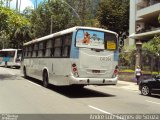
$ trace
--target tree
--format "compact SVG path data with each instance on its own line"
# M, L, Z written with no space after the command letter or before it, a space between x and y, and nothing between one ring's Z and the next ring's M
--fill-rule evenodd
M100 26L107 29L112 30L119 33L122 32L127 32L129 28L129 0L101 0L97 15L97 19L99 20L100 24Z
M136 48L135 44L134 46L132 46L126 47L126 46L122 48L121 53L119 55L119 65L122 66L128 67L134 69L135 63Z
M68 23L72 23L72 19L73 17L71 13L70 15L70 11L67 5L62 2L63 1L57 0L51 0L50 2L48 1L44 1L41 3L39 5L37 9L32 11L32 13L30 17L30 20L32 24L32 28L31 30L35 35L35 37L41 37L50 34L50 32L51 30L52 29L52 32L56 32L67 28L72 25ZM52 28L51 27L51 23L52 24Z
M148 62L151 66L150 65L151 69L151 73L153 70L159 70L158 66L159 68L159 62L160 48L160 36L155 36L153 39L148 42L144 43L143 42L142 48L142 52L144 61L143 64L147 62L146 61L151 61L149 62Z
M8 8L2 7L0 7L0 19L1 17L0 26L0 31L1 31L0 33L1 43L7 43L9 44L4 47L8 47L7 46L9 47L14 40L16 48L17 46L21 46L23 42L26 38L29 35L24 34L24 36L21 36L21 37L17 35L17 31L20 29L24 29L24 31L27 30L27 29L30 25L29 21L21 15L17 13L18 12L12 10Z
M77 0L79 1L71 0L66 0L66 1L69 5L73 7L80 17L81 21L79 22L78 20L75 24L75 25L79 25L90 26L96 26L97 22L96 15L96 11L98 6L99 0ZM74 13L71 9L71 14L72 12L74 16Z
M153 39L148 42L144 43L142 47L143 50L155 56L159 53L160 53L160 36L155 36Z

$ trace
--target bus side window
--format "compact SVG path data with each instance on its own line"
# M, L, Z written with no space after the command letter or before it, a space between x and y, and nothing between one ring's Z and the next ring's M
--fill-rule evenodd
M29 57L32 57L32 52L33 48L32 50L32 45L30 45L29 48Z
M36 54L35 57L38 57L38 47L39 49L38 44L37 42L34 46L34 50Z
M52 40L47 40L46 45L46 55L44 56L49 57L53 56L51 54L52 44Z
M29 57L29 48L28 50L29 47L27 45L26 49L26 53L27 51L26 57Z
M70 49L72 38L72 34L67 34L66 36L65 34L63 41L63 45L62 56L65 57L69 57L70 53Z
M62 37L57 37L59 38L55 38L54 45L54 57L61 57L61 53L62 43Z
M32 44L31 47L31 57L33 57L33 56L34 44Z
M26 54L26 47L23 47L22 59L23 58L25 58Z
M42 54L43 58L46 54L46 49L47 41L44 41L43 43Z
M39 44L38 57L42 57L43 44L43 42L40 42Z

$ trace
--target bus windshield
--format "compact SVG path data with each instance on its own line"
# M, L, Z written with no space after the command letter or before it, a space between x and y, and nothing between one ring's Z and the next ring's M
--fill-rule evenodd
M77 31L76 38L76 47L92 48L99 49L115 50L117 47L117 42L116 42L117 40L116 35L112 33L110 33L92 30L87 30L81 29Z
M14 57L15 53L15 51L0 51L0 57Z

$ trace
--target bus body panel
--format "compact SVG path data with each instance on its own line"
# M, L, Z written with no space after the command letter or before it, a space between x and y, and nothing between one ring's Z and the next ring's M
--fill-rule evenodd
M102 49L102 45L100 49L94 49L82 47L77 47L76 44L76 38L77 32L79 28L77 27L78 28L73 28L69 30L72 35L72 39L70 49L69 57L65 58L66 57L57 57L57 58L52 56L50 57L35 57L37 56L25 58L23 62L23 66L26 67L27 74L28 76L36 78L40 80L43 80L43 70L47 68L49 83L59 86L71 85L75 84L82 85L87 85L91 84L100 85L116 85L118 78L119 77L113 75L115 68L118 64L118 54L117 49L115 50L110 50ZM65 34L69 34L68 30L64 30L64 31L53 34L25 43L23 47L28 46L28 48L33 44L38 44L43 41L52 39L53 40L58 37L61 36L65 37ZM108 32L111 33L116 36L116 33L110 31L104 30L104 32ZM99 30L103 33L103 29L98 29L94 28L94 30ZM92 32L92 28L85 27L85 29L91 30ZM50 51L50 46L48 46L47 50L45 51ZM53 44L51 41L49 45ZM83 27L80 28L83 29Z
M80 50L79 63L79 76L81 77L85 77L89 78L91 77L95 78L100 77L100 78L104 77L107 78L111 78L114 70L115 69L114 65L116 63L112 60L114 59L113 53L114 55L113 51L102 51L98 52L94 51L95 50L81 48ZM97 70L97 74L96 72Z
M69 85L69 81L68 77L70 76L71 72L71 60L68 58L60 60L55 58L54 59L52 58L40 58L38 59L35 58L31 59L25 59L24 62L26 65L23 65L26 67L27 75L34 78L41 80L42 80L43 76L43 70L46 68L48 68L49 79L49 83L56 85ZM48 59L47 61L45 60Z

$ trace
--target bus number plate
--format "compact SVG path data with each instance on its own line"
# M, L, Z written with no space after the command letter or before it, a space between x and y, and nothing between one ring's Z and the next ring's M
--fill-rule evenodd
M92 70L92 73L100 73L100 70Z

